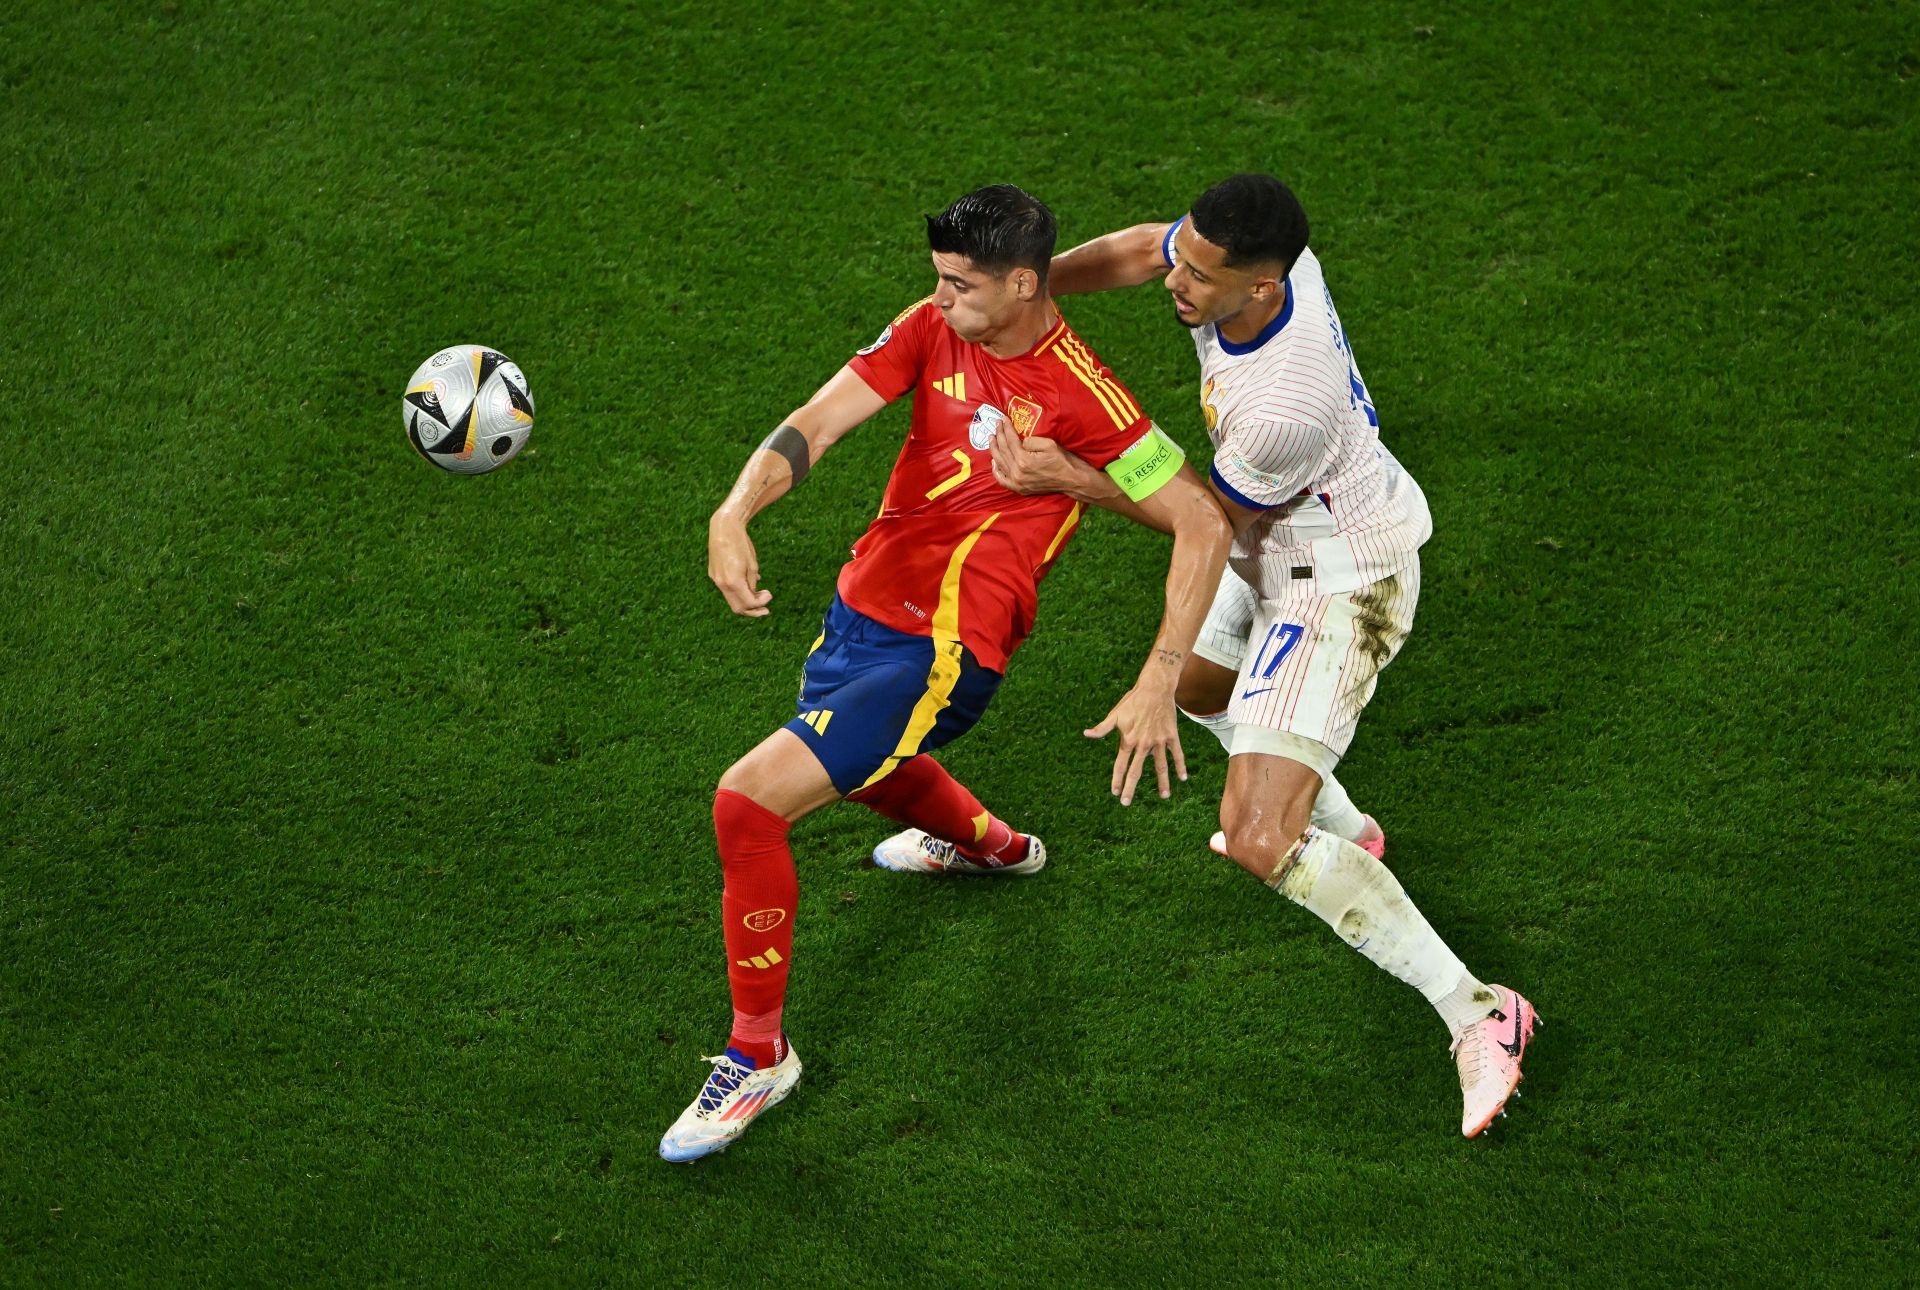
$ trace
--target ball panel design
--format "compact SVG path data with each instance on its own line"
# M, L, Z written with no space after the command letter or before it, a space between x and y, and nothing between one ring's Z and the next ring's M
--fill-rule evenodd
M456 345L437 352L417 368L403 396L403 422L409 442L429 462L452 473L482 474L505 464L520 452L532 430L535 403L523 372L503 354L481 345Z

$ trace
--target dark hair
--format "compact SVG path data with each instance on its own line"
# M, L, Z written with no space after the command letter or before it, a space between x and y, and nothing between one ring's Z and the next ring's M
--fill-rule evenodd
M1225 249L1227 266L1236 267L1258 262L1277 262L1289 270L1308 243L1309 229L1306 214L1294 194L1280 180L1265 174L1239 174L1219 182L1205 192L1191 207L1192 227L1202 238Z
M980 188L957 199L940 214L926 216L928 241L931 251L965 256L979 270L1000 278L1018 267L1034 269L1044 287L1057 235L1056 218L1045 204L1015 186L1002 184Z

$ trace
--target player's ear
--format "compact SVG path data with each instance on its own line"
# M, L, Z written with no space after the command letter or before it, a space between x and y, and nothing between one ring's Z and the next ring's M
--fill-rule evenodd
M1255 302L1264 302L1273 297L1280 287L1279 280L1271 276L1263 275L1254 280L1250 287L1250 294Z
M1016 298L1023 302L1031 301L1038 295L1039 281L1038 274L1030 268L1022 268L1015 271L1014 284Z

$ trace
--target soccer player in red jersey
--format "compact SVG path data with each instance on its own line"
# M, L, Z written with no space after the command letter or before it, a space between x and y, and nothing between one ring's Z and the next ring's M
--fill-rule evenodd
M1042 843L1000 821L928 754L973 726L985 711L1010 657L1034 624L1039 584L1076 529L1083 507L1067 496L1019 496L994 481L989 452L997 429L1048 436L1109 475L1143 521L1174 535L1163 620L1138 680L1088 736L1122 735L1109 786L1126 804L1150 759L1163 797L1169 793L1168 754L1184 780L1173 691L1225 562L1231 533L1222 510L1180 453L1060 317L1046 289L1057 224L1042 202L1004 184L969 193L927 222L936 291L903 312L762 444L709 524L709 575L735 612L756 618L770 612L746 522L794 487L839 437L912 390L913 419L877 516L855 546L807 662L797 716L733 764L718 784L713 815L723 871L722 915L735 1020L728 1045L695 1100L661 1139L662 1157L685 1162L725 1148L760 1114L786 1096L802 1071L781 1025L798 892L788 833L795 820L845 797L911 827L895 857L953 872L1027 874L1045 864Z

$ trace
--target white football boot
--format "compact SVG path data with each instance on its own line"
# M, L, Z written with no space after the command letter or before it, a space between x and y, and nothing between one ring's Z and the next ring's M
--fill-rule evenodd
M1498 1001L1485 1017L1460 1031L1451 1048L1457 1065L1463 1097L1462 1134L1468 1138L1476 1137L1504 1109L1508 1099L1516 1094L1522 1077L1521 1060L1539 1020L1531 1002L1505 986L1493 985Z
M670 1162L688 1162L723 1150L742 1134L758 1116L784 1099L796 1084L803 1070L796 1053L789 1043L783 1060L765 1070L753 1070L730 1053L703 1059L715 1065L698 1097L690 1104L661 1139L659 1156Z
M958 853L955 844L931 836L920 829L909 829L884 840L873 850L873 861L878 867L892 871L937 874L999 876L1026 876L1038 872L1046 864L1046 851L1040 839L1026 834L1029 845L1026 857L1015 863L1003 865L974 861Z

